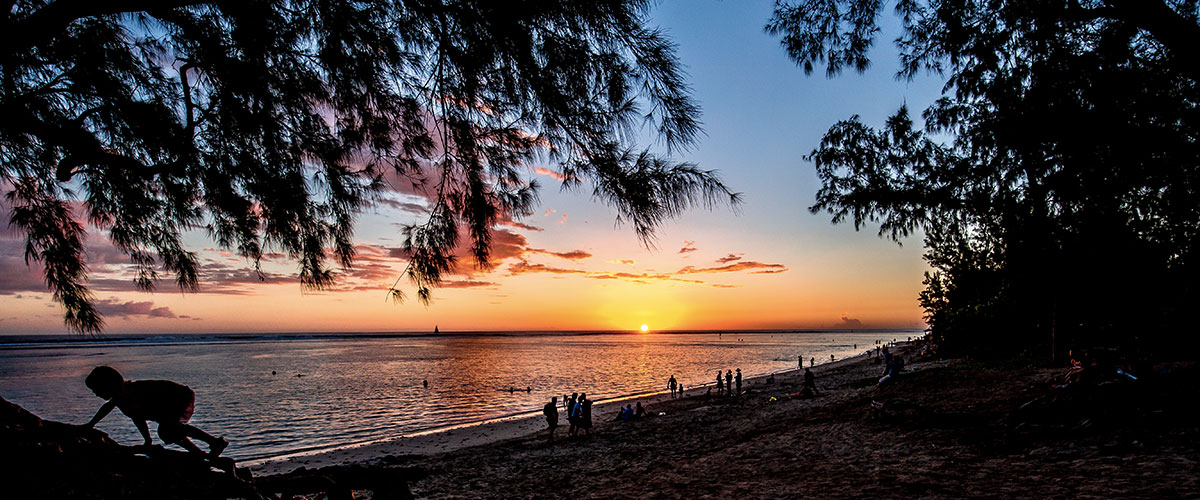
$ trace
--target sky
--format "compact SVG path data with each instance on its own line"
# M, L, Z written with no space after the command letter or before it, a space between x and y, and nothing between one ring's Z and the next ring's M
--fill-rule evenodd
M909 81L896 80L896 19L888 14L872 55L872 67L863 74L851 72L829 79L819 70L808 76L789 59L777 39L761 30L771 13L772 1L666 0L651 10L651 23L664 29L675 42L703 117L705 134L694 148L674 157L720 172L725 182L746 201L738 210L697 208L662 226L651 248L644 247L629 226L616 226L616 212L590 196L590 188L562 192L547 165L530 165L529 177L541 182L540 205L534 215L496 227L493 268L481 271L466 265L436 290L430 306L411 299L396 305L386 292L403 270L401 225L422 221L422 199L398 194L361 215L355 235L359 257L354 269L342 275L335 289L313 293L300 288L295 263L270 254L264 261L265 279L260 281L243 258L217 248L201 234L189 235L189 247L200 254L203 266L199 293L180 293L167 279L153 292L134 291L127 258L112 247L97 229L90 232L87 250L91 287L106 318L105 333L298 332L479 331L516 330L634 330L645 324L652 330L814 329L925 328L917 300L925 270L919 234L897 243L877 236L877 226L832 225L828 215L808 213L820 184L811 162L804 160L832 124L855 115L875 127L904 103L919 111L939 96L942 81L932 75ZM37 267L25 266L21 237L12 228L0 228L0 334L66 334L60 305L52 301ZM412 298L416 291L403 280L399 288Z

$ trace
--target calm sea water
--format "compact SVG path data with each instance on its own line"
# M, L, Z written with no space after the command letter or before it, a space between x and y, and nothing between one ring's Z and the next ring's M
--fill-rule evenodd
M397 437L417 431L538 410L552 396L585 391L595 400L661 391L672 374L688 388L714 383L716 370L741 368L746 377L796 368L798 355L828 363L831 354L839 359L874 348L875 342L907 337L917 332L794 332L716 333L641 333L524 333L435 336L157 336L130 338L113 337L97 342L62 341L31 343L0 339L0 396L47 419L75 423L85 423L103 403L83 385L87 373L97 365L111 365L129 379L169 379L188 385L196 392L196 410L191 423L232 443L226 454L240 460L271 457L296 452ZM131 421L116 410L97 426L122 444L138 444L141 440Z

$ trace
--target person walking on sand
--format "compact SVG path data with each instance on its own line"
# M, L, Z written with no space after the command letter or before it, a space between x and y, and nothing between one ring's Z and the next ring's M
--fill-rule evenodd
M736 392L735 394L740 396L742 392L741 388L742 386L742 373L738 367L735 378L736 382Z
M83 427L92 428L115 408L131 419L144 439L143 446L148 447L154 444L146 421L158 422L158 434L165 444L176 444L193 453L204 455L201 449L192 442L190 438L199 439L209 446L207 458L216 459L229 444L225 439L213 436L187 423L193 414L195 400L193 391L187 386L168 380L125 380L117 370L108 366L101 366L92 370L85 380L85 384L97 396L107 401Z
M553 440L556 428L558 425L559 416L558 418L557 397L552 397L550 401L544 406L543 410L548 426L549 440Z
M722 373L718 369L716 379L717 395L720 396L723 394L723 380Z
M731 370L726 370L725 378L726 380L727 396L733 396L733 376Z
M676 398L677 380L672 373L668 382L668 385L672 398Z

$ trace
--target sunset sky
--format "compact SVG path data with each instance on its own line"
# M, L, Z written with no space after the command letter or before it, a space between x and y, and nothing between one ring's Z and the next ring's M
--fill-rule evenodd
M396 192L360 219L356 236L360 254L355 268L341 277L337 289L318 293L301 291L295 264L275 257L263 263L267 279L261 282L244 259L218 249L199 232L190 239L191 248L201 253L204 264L200 293L181 294L166 280L155 293L134 292L127 258L108 245L100 232L92 230L88 250L92 288L106 316L107 333L364 331L497 330L633 330L646 323L652 329L923 328L917 298L924 270L920 237L908 238L902 247L876 236L876 226L856 232L851 224L832 226L827 215L808 213L819 185L811 163L802 159L835 121L857 114L874 126L904 103L919 111L938 96L942 81L931 77L909 82L895 80L895 20L888 15L874 55L871 71L827 79L821 71L808 77L787 58L777 39L763 32L772 1L665 1L653 10L651 19L673 37L702 111L705 133L697 147L676 157L720 172L729 187L743 194L746 202L737 213L726 208L694 210L660 228L655 249L643 248L629 226L615 226L616 212L589 197L590 187L561 193L549 165L530 165L528 176L542 183L541 204L535 215L497 227L494 269L473 270L469 261L435 293L433 305L390 303L386 293L405 265L399 255L401 225L423 220L424 198ZM0 238L0 334L64 333L61 306L51 301L38 267L26 268L20 236L7 227ZM403 281L400 287L412 298L415 290Z

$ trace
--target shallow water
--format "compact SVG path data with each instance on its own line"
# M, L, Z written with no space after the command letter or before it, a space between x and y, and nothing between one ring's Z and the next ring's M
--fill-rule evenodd
M171 379L194 388L197 406L191 424L232 442L226 454L240 460L270 457L294 452L397 437L415 431L538 410L550 397L585 391L595 400L663 390L672 373L687 389L715 382L715 371L740 368L746 377L794 369L800 354L821 363L861 353L875 346L875 342L907 337L917 332L759 332L751 333L558 334L554 333L434 336L234 336L118 338L100 342L23 343L0 340L0 396L50 420L85 423L103 403L82 384L89 370L100 365L114 366L128 379ZM97 426L122 444L137 444L141 440L129 419L115 411Z

